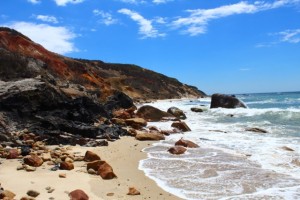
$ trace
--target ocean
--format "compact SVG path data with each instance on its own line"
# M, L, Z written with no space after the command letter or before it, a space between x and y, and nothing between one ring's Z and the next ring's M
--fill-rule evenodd
M249 108L226 109L222 108L210 109L210 98L157 101L148 104L165 111L170 107L175 106L184 111L187 117L186 122L193 131L180 134L169 135L165 140L156 143L144 150L147 154L148 158L139 162L139 169L144 171L146 175L155 181L160 187L173 194L184 199L265 199L300 199L300 92L288 92L284 93L244 94L235 96L246 104ZM179 138L190 140L198 144L201 148L188 149L184 155L173 155L167 152L168 148L172 147ZM152 122L148 124L164 130L171 130L171 122ZM246 131L247 128L262 128L268 133L259 133ZM204 112L196 113L191 111L192 106L203 108Z

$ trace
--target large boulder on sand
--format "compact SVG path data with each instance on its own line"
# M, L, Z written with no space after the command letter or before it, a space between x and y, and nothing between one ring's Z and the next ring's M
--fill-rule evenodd
M234 96L227 95L223 94L213 94L211 98L211 104L210 108L216 108L220 107L225 108L237 108L241 107L243 108L247 108L247 106L237 98Z
M167 118L172 119L176 118L171 114L163 111L159 109L149 105L146 105L139 108L136 114L137 116L143 118L148 121L160 121Z
M75 190L69 193L70 200L89 200L89 196L82 190L78 189L76 190Z
M179 119L186 119L186 116L182 110L176 107L171 107L166 111L169 113L173 115Z
M166 137L162 134L156 131L153 131L149 132L141 132L137 133L135 137L137 140L144 141L153 141L164 140L165 138Z

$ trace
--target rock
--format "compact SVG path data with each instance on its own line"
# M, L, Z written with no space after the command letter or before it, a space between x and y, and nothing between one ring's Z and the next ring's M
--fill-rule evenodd
M260 128L248 128L244 130L246 130L246 131L260 133L269 133L265 130Z
M0 194L0 199L4 199L7 198L9 200L13 200L16 195L17 194L15 194L12 192L8 190L3 190Z
M201 108L193 107L192 106L191 111L196 112L203 112L203 109Z
M129 193L128 191L127 195L140 195L140 193L137 189L133 187L129 187Z
M187 140L185 140L181 138L181 139L174 144L177 146L182 146L190 148L197 148L200 146L191 141Z
M36 167L31 166L27 165L24 165L24 169L28 172L31 172L36 171Z
M93 175L97 173L93 168L90 168L87 170L88 174L93 174Z
M84 161L89 162L91 162L97 160L101 160L100 156L95 153L91 151L86 151L84 158Z
M9 149L8 154L7 153L6 159L14 159L18 158L20 154L19 153L18 149Z
M70 200L89 200L89 196L82 190L78 189L76 190L75 190L69 193Z
M288 151L295 151L295 150L289 147L285 146L283 146L282 149Z
M172 119L176 118L171 114L160 110L154 107L149 105L145 105L145 106L140 107L137 111L136 115L139 117L143 118L148 121L160 121L164 118L168 118Z
M41 159L39 156L35 155L29 155L25 157L24 156L24 160L23 158L24 163L30 166L34 167L38 167L42 165L43 163L42 157Z
M88 162L87 165L87 171L90 171L88 170L93 169L94 171L98 171L98 170L100 166L103 162L104 161L98 160L94 160L96 161Z
M187 149L185 147L181 146L174 146L176 147L172 147L169 149L168 150L169 153L178 155L181 154L185 153L185 152Z
M66 173L60 173L59 176L59 178L66 178Z
M34 190L29 190L27 193L27 195L33 197L37 197L40 193Z
M106 196L114 196L114 193L110 192L111 193L107 193Z
M74 169L74 164L69 162L61 162L60 165L59 169L60 168L62 170L70 170Z
M99 161L101 162L97 172L98 172L98 173L102 178L103 179L107 180L110 179L117 178L117 177L113 171L113 168L107 163L105 162L107 161Z
M186 132L191 131L191 130L185 122L174 122L171 124L171 128L172 127L179 129L181 131Z
M140 132L136 134L135 138L138 140L143 141L148 140L153 141L164 140L165 138L166 137L162 134L158 132Z
M186 116L183 111L176 107L171 107L166 111L171 114L177 118L180 119L184 119L182 120L186 119Z
M132 115L124 109L117 109L119 110L114 110L112 114L114 118L123 119L127 119L132 118Z
M239 107L243 108L247 108L247 106L245 104L235 97L223 94L213 94L211 98L211 103L210 108L216 108L220 107L225 108L239 108Z
M26 156L30 154L31 150L32 149L28 146L22 146L21 149L21 154L22 156Z
M52 159L50 152L46 152L48 153L44 153L41 155L42 159L44 162L51 161Z
M145 119L141 118L132 118L130 119L126 119L125 121L126 125L131 126L133 128L137 129L141 129L143 127L147 126L147 121Z
M31 197L23 197L19 200L35 200L35 198Z

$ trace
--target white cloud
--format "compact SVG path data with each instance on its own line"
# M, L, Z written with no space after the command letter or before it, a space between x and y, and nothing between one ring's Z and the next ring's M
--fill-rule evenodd
M154 19L154 23L155 22L159 24L166 24L167 23L166 19L167 21L167 18L159 17L155 17Z
M143 35L143 38L150 38L163 37L166 35L162 33L159 33L152 25L152 21L146 19L138 13L134 11L132 11L128 9L120 9L118 12L129 16L133 21L137 22L140 27L139 28L139 34Z
M240 68L239 71L250 71L252 69L248 68Z
M38 24L26 22L14 22L14 23L3 25L9 27L18 31L27 36L35 42L40 44L49 50L57 53L64 54L73 52L77 50L72 42L72 40L77 36L72 31L65 27L60 27L52 26L45 24Z
M262 11L266 10L273 9L292 4L299 3L300 0L278 0L272 3L267 3L264 1L257 1L252 4L245 1L242 1L238 3L227 5L222 6L210 9L205 9L187 10L187 12L191 14L187 17L180 17L176 19L178 20L173 21L172 26L176 28L185 28L184 32L192 36L201 34L206 33L208 23L212 20L226 17L234 15L245 14L251 14Z
M58 22L57 18L53 16L42 15L38 15L37 14L36 19L46 22L54 23L54 24L58 23Z
M153 0L152 2L156 4L163 4L174 0Z
M296 29L292 30L287 30L277 33L277 35L281 36L281 42L295 43L299 43L300 41L300 29Z
M94 15L99 16L103 19L100 20L100 22L108 26L109 25L111 25L117 23L118 20L113 18L111 14L107 12L105 12L101 10L96 9L94 10L93 11Z
M37 4L41 2L40 0L26 0L29 2L33 4Z
M68 3L75 4L81 3L85 1L86 0L54 0L58 6L64 6L68 4Z

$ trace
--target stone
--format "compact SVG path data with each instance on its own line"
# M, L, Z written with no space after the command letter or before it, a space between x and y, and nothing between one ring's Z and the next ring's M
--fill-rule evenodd
M147 126L147 121L145 119L141 118L132 118L130 119L126 119L125 122L127 126L131 126L133 128L137 129L141 129L143 127Z
M140 107L137 111L136 115L148 121L153 121L153 122L157 121L161 121L164 117L165 118L173 119L177 117L175 117L171 114L163 111L159 109L149 105L145 105L145 106Z
M185 147L181 146L174 146L176 147L172 147L168 149L168 152L172 154L181 155L179 154L184 154L187 149Z
M151 141L155 141L164 140L165 138L166 137L162 134L158 132L138 132L135 137L138 140L143 141L147 141L147 140Z
M43 163L42 157L41 159L39 156L35 155L29 155L25 157L24 156L24 160L23 158L24 163L30 166L34 167L38 167L42 165Z
M60 168L62 170L70 170L74 169L74 164L69 162L61 162L60 165L59 169Z
M92 169L97 172L100 166L103 162L104 161L98 160L94 160L96 161L88 162L87 165L87 171L90 171L88 170Z
M285 146L283 146L282 149L288 151L295 151L295 150L289 147Z
M36 171L36 167L31 166L27 165L24 165L24 169L28 172L31 172Z
M210 108L220 108L218 107L227 108L247 108L247 106L237 98L233 96L222 94L213 94L211 98L211 103Z
M187 140L185 140L181 138L181 139L174 144L177 146L181 146L191 148L197 148L200 146L191 141Z
M105 162L107 161L101 161L101 164L98 169L98 173L102 178L103 179L107 180L110 179L117 178L117 177L113 171L113 168L107 163Z
M183 111L176 107L171 107L166 111L171 114L177 118L180 119L184 119L182 120L186 119L186 116Z
M196 112L203 112L203 109L201 108L193 107L192 106L191 111Z
M101 160L100 156L95 153L91 151L86 151L84 158L84 161L89 162L97 160Z
M10 200L15 199L13 198L17 195L12 192L8 190L3 190L0 194L0 199L8 198Z
M21 154L22 156L26 156L30 154L31 150L32 149L28 146L22 146L21 149Z
M69 193L70 200L89 200L89 196L82 190L78 189L76 190L75 190Z
M191 131L191 130L185 122L174 122L171 124L171 128L172 127L179 129L181 131L186 132Z
M27 195L33 197L37 197L40 193L34 190L29 190L28 192L27 190Z
M93 174L93 175L97 173L93 168L90 168L87 170L88 174Z
M52 159L50 152L46 152L48 153L43 153L41 156L41 157L44 162L49 161L53 160Z
M66 178L66 173L60 173L59 176L59 178Z
M255 128L257 127L253 128L249 128L245 129L246 131L260 133L269 133L265 130L260 128Z
M8 154L7 153L6 159L14 159L18 158L20 154L19 153L18 149L9 149Z
M140 195L141 194L137 189L133 187L129 187L129 191L128 191L127 195Z

